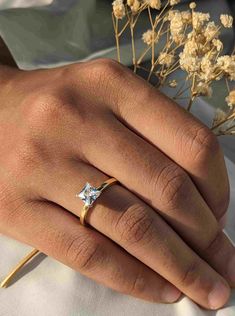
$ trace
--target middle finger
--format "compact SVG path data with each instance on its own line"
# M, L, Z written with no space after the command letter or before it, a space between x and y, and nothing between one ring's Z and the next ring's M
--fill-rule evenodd
M173 284L183 292L204 307L215 308L221 307L225 303L228 298L229 292L228 286L224 279L188 247L176 233L165 223L163 219L148 206L126 189L118 185L114 185L103 193L88 213L87 221L91 226L117 243L132 255ZM62 206L79 217L83 205L81 201L75 198L75 193L81 189L87 180L94 186L98 186L108 177L96 169L83 163L71 162L67 166L58 170L54 176L44 177L48 187L42 186L41 191L41 196Z
M84 147L85 155L89 162L105 173L110 174L116 178L126 187L137 195L164 217L171 225L183 238L192 247L207 261L218 271L226 277L232 286L235 284L234 262L235 262L235 250L232 244L221 230L215 217L193 183L191 179L185 171L155 147L127 128L114 117L110 116L105 124L102 120L96 122L96 129L90 132L86 147ZM100 139L98 150L94 142Z

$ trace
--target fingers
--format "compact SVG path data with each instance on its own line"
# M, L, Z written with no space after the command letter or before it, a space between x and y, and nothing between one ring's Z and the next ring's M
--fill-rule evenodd
M15 216L8 217L7 211L5 219L1 218L1 225L9 228L5 233L14 238L28 244L30 239L30 245L76 270L94 280L122 293L131 295L136 297L154 302L172 303L178 299L181 292L156 273L105 237L101 234L91 229L84 227L79 223L79 219L58 206L45 202L26 203L20 211L20 217ZM3 224L7 221L8 225ZM9 226L9 219L11 223Z
M100 63L92 63L87 67L94 68L94 81L99 75L101 84L96 86L95 94L100 96L103 102L110 106L119 119L144 138L161 149L164 153L181 166L190 174L193 180L197 185L206 201L218 219L226 212L229 198L229 185L223 156L215 136L201 123L192 116L178 106L171 100L139 78L122 66L112 61L100 61Z
M222 238L220 238L220 228L215 218L188 175L178 166L157 149L129 130L114 118L110 117L101 127L97 121L96 130L91 131L88 138L91 140L101 139L98 149L89 142L84 148L85 155L89 162L107 174L110 174L116 178L129 189L135 193L148 204L153 206L182 237L194 249L206 260L224 276L226 277L231 285L235 285L235 278L234 274L228 267L224 268L224 256L226 252L227 266L234 260L235 254L235 250L233 246L226 236L221 232ZM218 239L219 244L215 247ZM222 244L224 248L219 249ZM97 130L100 132L96 135Z
M89 212L86 220L96 229L117 243L132 255L173 284L183 292L201 305L207 308L217 308L225 304L229 296L229 288L225 280L204 261L193 252L171 228L149 207L127 190L118 185L114 185L102 193L98 200ZM83 186L87 181L96 186L100 185L107 177L95 168L74 162L73 167L66 167L65 171L60 171L55 182L49 184L50 190L42 191L45 197L61 205L75 214L79 215L83 205L82 201L76 198L75 194L80 191Z

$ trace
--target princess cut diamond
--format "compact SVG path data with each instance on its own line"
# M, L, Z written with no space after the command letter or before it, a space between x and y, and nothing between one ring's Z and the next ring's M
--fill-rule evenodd
M96 188L92 186L88 183L86 183L86 184L83 188L80 193L75 196L79 197L87 206L92 206L92 205L100 195L101 193L101 191Z

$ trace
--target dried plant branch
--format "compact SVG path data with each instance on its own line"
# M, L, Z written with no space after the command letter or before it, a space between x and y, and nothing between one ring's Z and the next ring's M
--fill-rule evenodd
M210 13L196 12L196 2L190 3L188 10L182 11L175 8L182 0L115 0L113 3L113 17L118 59L120 62L120 38L129 26L132 51L133 69L136 74L140 70L145 71L148 75L147 81L151 81L153 74L158 80L156 87L161 88L167 84L172 88L178 89L173 99L178 100L188 99L188 103L187 110L190 111L197 97L209 97L213 94L212 82L224 79L225 87L228 92L226 99L228 110L224 112L217 112L213 121L213 125L211 129L218 135L234 135L235 131L233 122L235 110L235 90L232 89L230 83L234 82L235 78L235 47L231 55L222 55L223 48L223 44L220 38L220 33L223 28L231 28L233 25L233 17L222 13L220 19L220 25L210 20ZM139 19L143 16L148 17L150 28L143 33L142 39L146 47L143 48L143 52L137 58L135 43L135 28ZM174 75L180 70L186 73L184 83L178 88L180 80L174 79ZM150 65L149 69L142 65L144 59L150 55ZM117 20L126 19L121 30L118 30L119 25Z

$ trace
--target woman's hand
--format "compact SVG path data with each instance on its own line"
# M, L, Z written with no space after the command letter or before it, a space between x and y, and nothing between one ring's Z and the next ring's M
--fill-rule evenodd
M216 309L225 304L229 296L229 285L235 285L235 252L233 246L219 227L218 220L226 213L229 197L229 186L222 152L214 135L196 119L126 68L111 60L99 60L50 70L42 70L26 72L7 68L2 69L0 120L0 232L30 245L51 256L95 280L121 292L155 302L172 302L178 299L181 291L206 308ZM94 229L82 226L78 218L83 205L76 195L88 180L92 185L97 186L110 177L116 177L120 183L109 188L102 194L88 214L87 221Z

